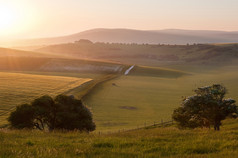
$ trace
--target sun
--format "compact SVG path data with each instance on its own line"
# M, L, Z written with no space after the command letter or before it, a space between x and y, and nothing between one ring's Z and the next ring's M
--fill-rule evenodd
M13 10L15 9L9 6L5 5L6 6L0 6L0 30L1 32L9 29L13 27L14 27L14 26L16 23L18 19L17 13L16 10Z
M20 34L24 32L27 32L35 23L37 19L35 15L36 11L35 7L32 7L31 3L28 3L31 1L26 0L22 0L20 1L16 0L12 1L8 0L0 0L0 39L9 38L13 36L17 36L16 37Z

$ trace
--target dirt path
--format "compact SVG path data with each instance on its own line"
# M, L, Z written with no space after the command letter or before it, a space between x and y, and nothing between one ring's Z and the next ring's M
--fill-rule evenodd
M134 68L135 65L132 66L128 69L125 71L124 75L128 75L130 71Z

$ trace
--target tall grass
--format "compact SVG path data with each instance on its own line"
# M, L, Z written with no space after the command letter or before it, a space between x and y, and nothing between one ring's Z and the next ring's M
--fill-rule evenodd
M76 131L70 132L64 132L56 131L51 133L36 131L29 131L25 130L21 131L4 130L0 130L0 157L175 157L173 158L182 157L219 157L217 158L228 157L233 158L238 156L238 124L237 120L226 120L220 132L207 129L184 130L180 130L174 127L146 129L135 131L118 133L116 134L105 134L99 135L95 133L88 134Z

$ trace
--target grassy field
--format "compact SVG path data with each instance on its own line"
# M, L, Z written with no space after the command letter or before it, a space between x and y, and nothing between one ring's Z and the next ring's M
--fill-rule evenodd
M97 130L103 131L106 130L114 130L132 128L146 124L153 124L154 121L159 122L163 119L163 121L171 120L171 115L174 109L179 106L183 96L188 96L193 94L193 90L200 86L204 86L216 83L220 83L227 87L228 91L227 97L231 97L238 100L238 92L237 88L238 84L238 76L237 67L224 67L221 69L207 71L204 73L193 73L189 75L185 75L178 77L176 74L172 75L171 74L158 77L155 77L152 73L150 77L148 74L144 75L135 72L130 75L114 79L99 85L88 95L84 99L85 103L92 108L92 109L97 126Z
M91 79L87 78L64 77L60 76L38 75L29 74L15 73L0 72L0 86L1 84L0 91L0 114L5 113L9 111L9 108L12 108L23 103L28 103L32 101L34 99L40 96L44 95L48 95L55 96L73 89L87 82L91 81ZM4 114L6 115L0 116L1 124L2 122L6 123L5 119L8 115L9 114Z
M222 157L231 158L238 157L238 120L226 120L223 124L221 131L219 132L207 129L184 130L180 130L175 127L155 128L111 134L102 134L94 133L88 134L75 131L71 132L58 132L56 131L51 133L36 131L17 131L4 129L0 131L0 157L40 157L44 158L61 157L103 157L107 158L110 157L131 158L142 157L155 158L159 157L180 158L224 158Z
M228 96L238 100L237 91L238 82L237 84L238 75L236 66L224 67L221 69L209 69L203 72L187 73L180 71L175 71L171 69L163 69L137 66L132 70L130 75L124 76L110 80L95 87L84 99L85 104L91 108L93 112L93 116L96 123L98 131L116 131L124 129L136 128L156 122L166 121L171 120L171 115L174 109L179 106L183 96L193 95L192 90L198 87L215 83L221 83L228 88L229 92ZM85 73L63 72L23 72L26 74L16 73L11 73L1 72L9 77L1 81L6 83L1 83L1 91L3 95L0 96L1 104L1 112L6 112L4 110L24 102L29 102L36 97L45 94L57 94L65 92L70 88L66 85L72 84L71 80L79 80L79 82L71 85L71 91L67 93L80 97L85 94L99 82L116 77L116 75L101 73ZM78 88L73 88L82 83L80 78L90 78L94 81L89 84L84 84ZM3 116L0 116L1 120L6 118L7 114ZM29 80L21 79L23 77L29 78L27 79ZM11 96L15 96L15 99L8 99L13 97Z
M122 51L126 54L115 53L108 57L124 63L140 63L148 66L142 66L136 65L129 75L123 75L123 72L131 65L108 62L65 59L52 59L44 58L37 63L27 58L26 63L21 60L22 66L17 64L11 60L1 59L8 63L8 67L3 63L1 68L7 71L12 70L12 72L0 72L0 125L6 124L6 118L9 113L9 108L13 108L22 103L27 103L39 96L47 94L54 96L61 93L72 94L79 98L88 93L83 99L84 103L91 108L97 128L95 132L89 134L76 131L70 132L55 131L51 133L36 131L18 131L7 129L0 129L0 157L121 157L170 157L174 158L183 157L192 158L215 157L219 158L228 157L238 157L238 120L225 120L220 132L206 129L184 130L179 130L174 126L162 128L153 128L123 132L122 131L145 126L163 121L170 121L173 110L180 105L183 96L193 95L193 90L198 87L218 83L222 84L228 88L227 98L231 97L238 101L238 66L227 66L216 64L202 64L206 57L209 60L208 52L213 52L217 47L203 45L206 48L194 46L190 47L184 46L162 46L138 45L140 46L112 44L111 45L100 48L106 52L97 57L100 59L109 52L118 52ZM199 61L196 65L182 58L184 64L180 64L176 57L185 57L189 59L195 59L199 56ZM216 63L224 57L219 48L211 60ZM106 71L96 71L104 67L122 68L122 72ZM166 69L155 67L163 64L162 57L168 65ZM150 50L148 55L138 54L138 51L145 52ZM90 49L94 49L105 44L96 44ZM89 67L91 68L90 72L82 72ZM27 69L30 65L35 65L34 69ZM164 52L169 52L168 56L164 55ZM86 69L78 71L82 66ZM203 54L195 55L198 51ZM69 71L64 68L71 68ZM118 47L123 50L118 50Z

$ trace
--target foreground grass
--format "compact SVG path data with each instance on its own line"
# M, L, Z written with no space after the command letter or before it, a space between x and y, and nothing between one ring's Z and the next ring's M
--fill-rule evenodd
M237 120L227 120L222 128L222 131L218 132L206 129L186 130L180 130L174 127L160 128L146 129L135 131L112 134L101 134L101 135L94 133L90 134L77 132L77 131L65 133L59 132L48 133L36 131L22 131L0 130L0 157L177 157L238 157L238 125Z

